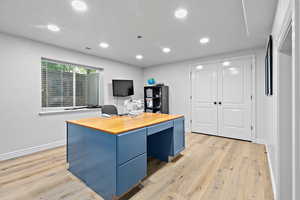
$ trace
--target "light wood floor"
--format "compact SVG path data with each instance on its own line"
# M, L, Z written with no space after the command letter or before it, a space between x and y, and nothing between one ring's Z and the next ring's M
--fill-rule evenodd
M148 200L242 200L272 200L273 196L265 150L264 146L247 142L197 134L187 134L187 147L180 157L169 163L161 162L155 159L151 159L149 163L148 176L142 183L143 189L134 189L121 199ZM66 154L65 147L55 149L12 160L0 162L0 200L6 200L100 200L102 198L92 191L66 170Z

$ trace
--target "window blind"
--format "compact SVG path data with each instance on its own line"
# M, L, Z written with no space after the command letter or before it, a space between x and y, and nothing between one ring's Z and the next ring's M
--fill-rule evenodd
M76 77L76 106L80 106L87 105L88 103L88 83L87 85L88 80L88 76L84 74L78 74L77 72Z
M41 71L42 103L42 107L71 107L93 105L98 105L99 99L99 74L98 70L92 69L79 65L71 64L44 59L42 59Z

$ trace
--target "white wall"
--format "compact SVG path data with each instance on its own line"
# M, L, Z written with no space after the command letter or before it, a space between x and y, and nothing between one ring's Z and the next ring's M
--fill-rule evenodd
M74 113L50 115L41 116L38 114L41 110L41 82L40 69L41 57L43 57L92 66L104 68L104 103L114 103L112 95L111 86L112 79L116 79L121 78L134 80L136 98L143 98L143 69L111 61L65 49L36 42L21 38L0 34L0 53L1 67L0 90L0 159L6 157L6 158L14 154L7 153L48 144L60 144L64 142L66 134L65 125L65 120L97 116L100 111L94 111L79 113Z
M255 50L247 50L239 52L220 55L206 58L198 59L182 62L175 63L153 67L145 68L144 73L144 77L145 81L150 78L155 78L157 82L162 82L170 86L170 113L184 114L186 118L186 127L187 131L190 131L190 98L191 94L190 71L192 65L203 62L216 60L228 58L237 57L248 55L255 55L256 59L256 93L255 97L256 103L256 114L257 122L256 129L257 141L262 143L270 137L266 132L269 133L268 127L265 126L264 120L264 116L265 112L269 112L269 107L262 106L262 102L269 100L264 98L264 61L265 51L262 49Z
M278 159L278 170L280 183L279 186L280 186L279 199L292 199L292 144L293 146L292 139L292 79L292 56L280 53L280 58L279 63L280 67L278 72L280 75L278 78L278 114L277 112L278 120L278 144L279 148Z
M170 114L181 114L185 115L185 123L186 131L190 131L190 115L189 111L190 111L189 107L190 95L190 79L189 75L190 69L188 63L179 63L175 64L161 66L158 66L145 68L144 73L144 82L150 78L154 78L158 82L162 82L169 86L169 108Z
M279 42L282 37L283 32L286 28L286 24L292 19L292 51L293 49L292 63L292 134L287 134L284 132L280 132L280 128L274 135L278 141L274 144L275 150L275 157L277 160L272 161L272 167L277 168L280 173L276 173L276 187L278 194L278 199L286 199L290 197L284 196L283 195L290 191L290 188L285 188L286 183L284 181L285 177L284 170L288 170L281 161L286 162L284 156L289 156L291 150L292 152L293 159L292 167L293 171L292 173L293 183L292 187L293 191L292 198L294 200L300 199L300 189L299 191L300 183L300 134L299 136L300 128L300 107L299 103L300 99L300 50L300 0L279 0L278 6L272 32L274 39L274 56L275 60L274 67L276 72L281 72L281 68L285 66L277 61L278 56L277 52L279 48ZM280 136L285 135L291 142L286 144L282 144ZM277 105L280 105L280 99L278 95L275 95L275 109L277 109ZM274 82L279 83L278 78L282 74L277 73ZM274 126L277 126L280 119L279 116L275 116L276 120ZM287 145L292 142L292 146L287 146ZM280 94L281 91L276 91Z
M277 198L279 198L278 192L279 192L279 171L280 173L279 164L279 137L278 116L278 83L279 69L278 56L277 52L279 47L278 41L281 36L283 27L285 22L288 15L287 14L291 8L292 0L279 0L275 17L273 25L272 33L273 39L273 81L273 96L269 97L266 97L263 106L269 108L268 112L266 112L265 117L271 120L265 122L266 130L270 136L266 141L267 146L269 155L270 163L270 168L272 169L273 183L275 195L278 195Z
M299 132L300 128L300 104L299 106L300 96L299 92L300 84L300 68L300 15L300 2L299 0L295 0L294 9L294 20L295 18L294 24L295 22L294 29L295 33L294 38L295 42L294 51L294 58L295 74L297 78L295 90L298 91L295 95L296 97L295 101L296 105L295 111L296 115L295 120L296 123L294 135L294 153L293 151L294 161L293 159L294 164L293 173L294 173L293 180L293 188L294 192L293 197L294 200L300 199L300 189L299 191L300 185L300 136Z

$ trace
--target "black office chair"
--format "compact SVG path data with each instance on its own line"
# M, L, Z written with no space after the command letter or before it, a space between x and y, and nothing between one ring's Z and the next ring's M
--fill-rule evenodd
M102 112L102 114L114 115L118 115L118 111L116 107L117 106L111 105L103 105L101 110Z

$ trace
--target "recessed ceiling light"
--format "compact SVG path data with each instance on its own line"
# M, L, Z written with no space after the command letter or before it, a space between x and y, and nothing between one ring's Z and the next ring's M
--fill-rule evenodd
M238 69L233 70L229 71L232 73L230 74L236 75L240 73Z
M161 50L165 53L167 53L171 52L171 49L167 47L165 47Z
M102 48L108 48L109 46L109 44L105 42L102 42L98 45Z
M202 44L206 44L210 42L210 38L208 37L204 37L200 39L200 43Z
M198 70L199 70L203 69L203 66L201 65L199 65L195 68Z
M177 9L174 13L174 16L179 19L183 19L187 17L188 11L186 9L181 8Z
M60 29L57 25L53 24L48 24L47 27L47 29L51 31L56 32L60 31Z
M83 12L87 10L87 5L84 1L78 0L73 0L71 4L74 10L78 11Z
M136 54L136 59L140 60L143 59L143 56L139 54L137 56Z
M231 62L227 61L226 61L221 64L224 66L230 66L231 64Z

